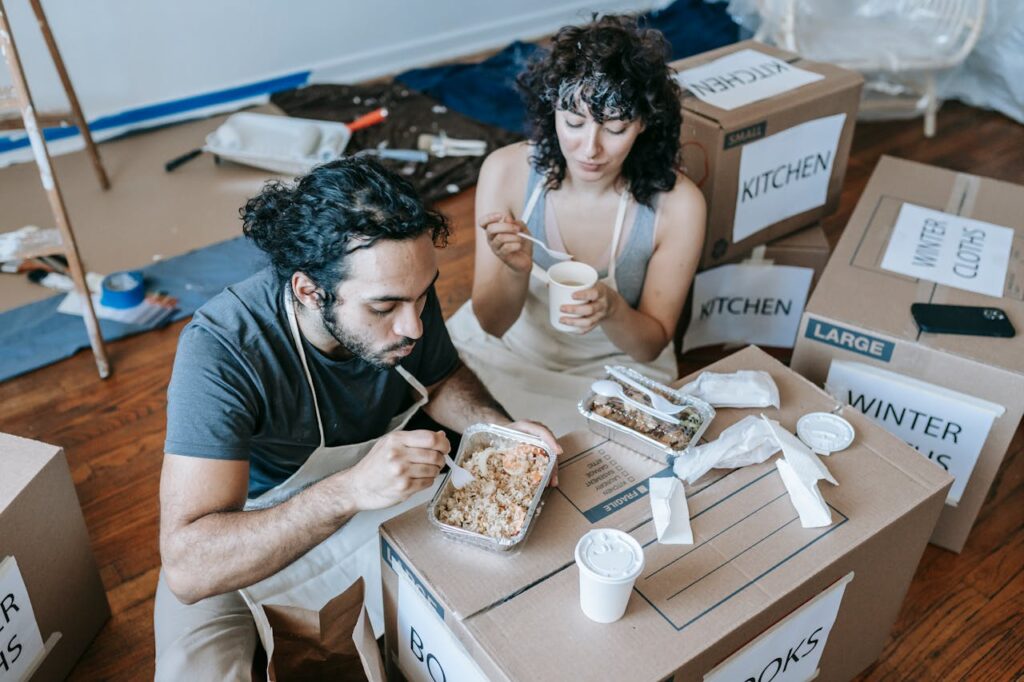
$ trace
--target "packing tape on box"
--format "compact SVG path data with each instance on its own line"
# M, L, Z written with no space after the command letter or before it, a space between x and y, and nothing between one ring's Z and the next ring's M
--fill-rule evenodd
M124 271L110 274L103 278L101 285L101 305L111 308L120 309L132 308L142 303L145 297L144 280L141 271Z

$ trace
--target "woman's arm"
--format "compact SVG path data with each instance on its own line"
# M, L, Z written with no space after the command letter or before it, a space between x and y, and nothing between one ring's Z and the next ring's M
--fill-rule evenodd
M638 362L649 362L655 359L672 339L698 263L704 240L706 209L704 199L699 189L689 180L681 177L675 188L663 196L654 250L648 265L639 306L635 310L617 293L602 284L574 295L585 304L562 309L585 316L581 318L561 318L564 323L588 329L599 323L614 344Z
M527 296L532 260L532 244L513 235L517 232L526 231L525 226L516 220L523 200L528 172L528 147L524 142L494 151L485 161L481 170L476 191L476 236L474 277L471 300L474 312L482 328L489 334L500 338L513 325L520 315Z

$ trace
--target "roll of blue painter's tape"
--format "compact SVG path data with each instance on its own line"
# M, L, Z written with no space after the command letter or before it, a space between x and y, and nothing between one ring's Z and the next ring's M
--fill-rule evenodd
M122 309L132 308L142 303L145 297L144 281L142 273L138 271L126 271L113 273L103 278L101 285L101 305L111 308Z

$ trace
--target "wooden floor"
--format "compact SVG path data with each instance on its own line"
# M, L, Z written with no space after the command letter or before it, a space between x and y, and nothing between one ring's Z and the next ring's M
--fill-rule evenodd
M152 678L154 650L152 635L153 596L158 572L158 481L165 427L165 394L181 322L168 328L110 344L115 373L107 381L99 381L89 352L0 385L0 430L53 443L65 447L114 615L75 669L73 680L128 680ZM1024 670L1024 432L1019 430L963 553L959 555L928 546L882 659L864 674L863 680L1018 680ZM951 104L940 112L938 136L925 141L920 120L858 125L840 210L824 224L831 240L836 241L880 154L889 154L1024 184L1024 128L999 115ZM450 247L444 252L439 292L447 315L468 297L472 263L472 189L440 204L457 227Z

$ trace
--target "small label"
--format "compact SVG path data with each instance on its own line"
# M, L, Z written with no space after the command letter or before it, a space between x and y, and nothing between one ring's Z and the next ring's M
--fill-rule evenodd
M451 681L486 682L486 678L462 645L454 636L444 622L436 617L429 603L423 599L421 589L400 575L398 582L397 615L399 666L408 682L443 682Z
M901 208L881 264L883 269L940 284L999 298L1003 294L1015 232L1010 228L906 203Z
M682 71L676 76L680 83L697 97L711 105L724 110L732 110L760 100L766 99L813 82L824 79L823 75L799 68L787 62L759 51L747 48L724 56L703 65Z
M778 222L824 205L827 199L829 185L839 146L839 142L846 120L846 113L841 113L808 121L743 146L741 150L733 227L733 242L739 242Z
M439 618L444 621L445 612L439 601L426 586L416 575L383 537L380 538L382 557L390 568L398 574L400 578L405 577L415 587L422 597L432 607Z
M849 573L824 591L763 633L742 649L735 653L704 676L704 682L805 682L814 678L840 607L847 584L853 579L854 573Z
M956 506L965 490L994 421L1005 411L1002 406L965 394L863 363L834 360L830 366L826 382L833 394L912 446L921 454L953 476L955 480L947 496L947 504Z
M728 149L739 146L763 138L766 133L766 121L761 122L732 132L726 134L724 142L723 149Z
M810 318L805 332L805 337L813 340L889 363L893 352L895 343L856 331L844 328L812 318Z
M692 314L682 345L683 354L695 348L718 344L739 342L776 347L792 347L797 336L800 321L813 275L813 269L792 266L757 265L723 265L700 273L694 279Z
M24 581L14 556L10 556L0 563L0 680L28 680L45 654L45 648Z

